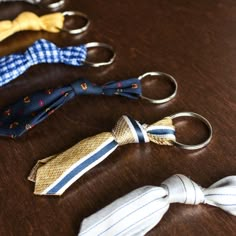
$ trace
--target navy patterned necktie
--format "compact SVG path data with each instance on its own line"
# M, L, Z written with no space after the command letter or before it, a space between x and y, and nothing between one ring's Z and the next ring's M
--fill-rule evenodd
M140 97L142 92L140 80L136 78L131 79L120 81L110 82L105 84L102 86L98 86L92 83L86 79L80 79L70 85L54 89L49 89L42 91L37 92L29 96L24 97L17 102L5 108L0 111L0 136L4 136L14 138L22 135L30 129L44 120L56 110L69 101L78 95L106 95L108 96L119 95L133 99L136 99Z

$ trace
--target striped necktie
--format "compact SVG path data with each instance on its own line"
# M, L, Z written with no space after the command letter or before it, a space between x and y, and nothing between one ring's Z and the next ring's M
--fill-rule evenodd
M236 216L236 176L225 177L209 187L204 189L190 179L183 175L178 174L169 178L162 183L160 187L147 186L137 189L126 195L120 198L91 216L83 220L79 236L142 236L156 226L167 211L169 209L170 203L180 203L196 205L202 203L211 205L219 208L235 216Z
M136 99L140 97L142 93L141 83L139 79L135 78L126 80L110 82L103 85L99 86L93 83L86 79L80 79L76 81L69 85L54 89L49 89L42 91L37 92L33 94L20 99L16 103L9 106L1 110L0 111L0 136L15 138L20 136L44 120L62 106L74 98L78 95L105 95L109 96L118 95L127 97L131 99Z
M0 58L0 87L10 82L18 77L22 74L33 65L45 63L62 63L75 66L82 66L86 60L87 54L87 48L83 45L77 46L73 46L61 48L58 47L54 44L44 39L40 39L31 46L23 53L17 53L6 56Z
M28 179L31 181L35 182L35 189L34 193L38 195L62 195L64 191L84 174L92 168L96 166L112 153L118 146L133 143L140 143L153 142L162 145L172 145L175 140L175 130L170 117L167 117L151 125L142 125L137 121L127 116L121 116L112 132L105 132L83 140L69 149L59 154L42 160L37 163L33 169Z

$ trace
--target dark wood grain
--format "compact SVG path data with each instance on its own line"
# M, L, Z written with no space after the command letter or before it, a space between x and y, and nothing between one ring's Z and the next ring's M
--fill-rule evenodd
M0 236L20 235L49 236L72 236L77 234L83 218L93 213L119 197L138 187L145 185L158 185L166 178L178 172L189 176L202 186L206 187L224 176L236 174L235 146L236 134L235 116L236 58L236 5L235 0L200 0L196 1L180 0L150 0L146 1L124 0L108 1L68 0L65 10L79 10L88 14L92 22L89 31L81 36L74 37L64 34L53 34L42 32L21 32L0 43L0 56L24 49L39 38L46 38L60 45L75 45L92 41L108 42L115 47L118 57L112 66L104 68L78 68L62 65L53 65L35 66L10 84L0 89L0 108L39 89L66 84L84 76L100 84L107 81L125 79L137 76L145 72L156 70L166 72L174 76L180 85L176 99L166 105L153 105L141 100L133 101L119 97L78 97L65 106L40 125L21 138L14 140L0 138ZM167 115L185 110L198 112L210 120L214 129L213 140L208 147L196 152L182 150L175 147L161 147L154 144L127 145L121 147L102 163L81 178L61 197L37 197L33 195L33 184L27 181L27 175L37 160L64 150L84 138L101 132L111 130L118 118L123 114L128 114L144 123L151 123ZM173 204L158 226L147 235L221 235L234 236L236 229L236 218L216 208L204 205L192 206ZM11 19L24 10L31 10L42 15L47 11L25 3L13 3L0 5L0 19ZM179 128L179 139L196 142L205 133L203 128L196 123L184 128ZM148 94L155 96L156 90L149 90Z

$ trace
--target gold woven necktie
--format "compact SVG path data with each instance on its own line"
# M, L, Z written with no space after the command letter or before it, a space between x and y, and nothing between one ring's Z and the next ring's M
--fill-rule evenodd
M35 189L34 193L38 195L62 195L65 190L84 174L92 168L101 162L119 146L131 143L140 143L153 142L162 145L172 145L175 140L175 129L172 123L172 118L167 117L151 125L142 125L137 121L127 116L121 116L112 132L105 132L83 140L69 149L57 155L52 156L39 161L32 170L28 179L33 182L35 182Z
M55 33L59 32L63 27L64 21L64 17L62 13L54 13L45 15L40 17L35 14L31 12L24 12L19 15L12 21L8 20L2 21L0 21L0 41L4 41L3 40L17 32L27 30L38 31L42 30L50 32Z

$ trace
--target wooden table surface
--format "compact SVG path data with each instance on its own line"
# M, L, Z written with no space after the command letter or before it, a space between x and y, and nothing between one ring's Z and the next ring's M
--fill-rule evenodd
M78 10L88 14L91 20L91 26L87 32L80 36L71 36L64 33L56 34L41 32L20 32L0 43L0 57L18 51L22 51L38 39L43 38L51 40L60 46L73 45L94 41L105 42L114 46L117 54L116 62L111 66L100 68L77 68L60 64L34 66L13 82L0 89L0 108L38 90L67 84L81 77L85 77L99 84L109 81L136 77L148 71L162 71L173 75L178 82L179 88L176 98L171 102L161 105L154 105L141 100L131 100L120 97L101 97L85 96L76 98L28 133L17 140L0 138L0 236L18 235L51 236L72 236L78 233L82 219L90 215L119 197L138 187L146 185L158 185L165 179L174 174L179 173L189 176L201 186L206 187L223 177L236 174L235 146L236 134L235 116L236 56L236 0L200 0L196 1L180 0L150 0L146 1L124 0L108 1L68 0L63 10ZM204 149L197 151L187 151L175 147L159 146L151 143L145 144L132 144L120 147L103 162L86 174L68 189L62 197L41 197L33 195L33 184L26 179L36 161L69 148L82 139L103 131L110 131L121 115L128 114L143 123L151 123L171 114L182 111L193 111L203 115L211 122L214 130L212 142ZM203 205L193 206L173 203L167 213L159 224L147 235L228 235L236 235L236 218L214 207ZM205 129L198 123L185 120L177 122L177 139L192 143L202 140L207 134ZM0 6L0 19L12 19L24 10L30 10L41 15L48 11L25 3L7 3ZM152 80L146 84L145 96L161 96L169 90L167 84Z

